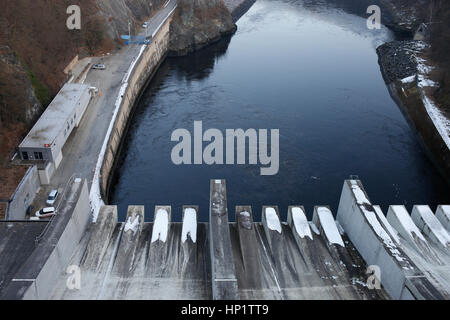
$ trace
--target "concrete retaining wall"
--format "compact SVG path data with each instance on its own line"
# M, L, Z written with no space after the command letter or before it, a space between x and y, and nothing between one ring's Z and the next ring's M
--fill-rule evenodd
M115 164L117 154L119 153L123 136L126 132L127 126L134 107L143 90L156 72L159 66L165 58L168 52L170 24L172 18L168 18L154 37L151 45L147 46L137 62L128 79L128 85L123 95L123 99L108 142L100 173L100 191L103 199L107 199L107 193L110 176Z
M7 220L21 220L25 219L26 211L33 201L40 186L40 181L38 171L35 165L28 170L12 197L8 206L8 209L6 217Z
M399 81L394 82L388 85L388 89L392 97L409 123L415 130L420 142L431 159L435 164L445 178L450 182L450 151L431 118L425 106L422 98L423 94L422 90L417 86L417 78L413 85L405 86ZM383 67L382 72L384 71Z
M73 210L70 218L54 248L39 273L34 280L34 284L30 286L22 298L27 300L32 299L49 299L53 289L55 288L57 281L56 274L60 274L66 268L75 249L85 232L90 216L90 211L88 197L88 190L86 181L82 181L82 186L76 186L77 182L75 182L71 190L76 192L78 199L69 200L73 205L68 207ZM65 214L70 214L70 212L65 212Z

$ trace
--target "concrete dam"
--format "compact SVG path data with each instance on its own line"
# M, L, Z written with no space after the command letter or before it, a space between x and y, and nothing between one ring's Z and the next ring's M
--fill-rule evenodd
M426 206L415 206L410 217L404 206L390 206L386 218L379 206L372 205L360 180L348 180L344 182L336 221L328 207L320 206L315 207L312 221L308 221L303 206L289 206L287 222L280 221L278 206L263 206L261 222L252 221L252 206L238 206L233 210L237 222L230 222L228 216L226 180L212 180L210 185L209 223L198 221L198 206L188 205L183 207L183 222L171 222L171 206L148 208L141 206L129 206L125 222L118 222L117 206L102 206L94 223L88 206L86 182L77 178L72 181L70 197L63 199L64 212L53 219L36 243L36 248L23 263L21 268L2 283L2 299L213 299L217 300L264 299L450 299L450 206L439 206L435 214ZM74 267L80 273L79 288L68 285ZM21 228L20 223L9 222L9 229ZM143 222L146 215L153 216L153 222ZM10 237L6 244L5 248L17 239Z
M301 204L288 206L286 221L282 221L281 201L263 206L261 212L255 212L256 204L232 207L228 205L227 184L231 180L215 179L210 181L209 208L198 203L184 205L181 212L175 212L174 203L166 203L152 207L135 205L123 211L114 205L105 205L104 200L135 103L167 55L171 17L176 4L174 0L153 22L149 28L154 29L153 44L137 49L126 74L120 74L116 94L111 94L112 104L105 100L105 114L112 114L103 128L106 136L92 142L89 149L101 151L93 156L98 162L85 167L80 159L71 160L70 170L58 171L52 180L64 181L65 188L60 197L56 215L49 220L33 221L0 221L0 256L9 258L0 260L0 299L27 300L47 299L58 300L147 300L170 299L219 300L295 300L313 299L346 300L441 300L450 298L450 205L439 205L434 213L428 205L415 205L410 213L404 206L393 205L385 212L372 202L361 181L353 179L344 181L337 211L333 212L328 206L315 206L311 213ZM244 5L232 15L235 20L245 9ZM208 222L200 222L200 214L209 215ZM174 222L174 217L182 213L182 222ZM118 216L127 214L123 223ZM261 221L252 218L260 214ZM69 178L68 173L79 172ZM83 141L90 141L87 134Z

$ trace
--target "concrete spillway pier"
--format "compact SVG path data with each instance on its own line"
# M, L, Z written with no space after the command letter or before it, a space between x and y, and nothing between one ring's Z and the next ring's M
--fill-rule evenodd
M448 299L450 295L450 239L448 233L448 206L440 206L435 215L428 206L415 206L410 215L403 206L391 206L386 217L378 206L372 205L360 181L352 180L345 181L336 218L328 206L318 206L314 208L312 221L307 221L305 208L299 204L288 207L287 222L281 221L278 206L272 205L262 207L262 222L254 222L252 206L237 206L233 211L235 222L228 221L226 180L212 180L210 187L210 219L208 223L198 221L199 207L194 205L183 206L182 222L171 222L172 208L166 205L153 208L129 206L125 222L118 222L117 206L102 206L95 223L81 224L75 219L77 228L65 236L45 242L35 250L48 252L47 259L28 249L29 259L21 258L23 271L34 265L35 279L31 273L24 285L9 268L9 283L2 284L2 298L27 299L297 299ZM81 205L87 196L78 179L71 187L74 193L66 210L75 210L78 216L87 217L83 212L90 209ZM68 285L72 276L67 270L79 270L80 282L78 288ZM54 260L59 249L65 248L64 259ZM147 215L153 216L152 222L144 222Z

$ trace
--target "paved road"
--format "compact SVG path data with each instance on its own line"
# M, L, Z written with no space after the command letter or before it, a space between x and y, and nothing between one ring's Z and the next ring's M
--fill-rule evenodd
M132 62L137 56L142 46L135 44L121 48L118 52L111 55L92 59L92 63L103 63L107 66L107 70L90 70L86 78L85 83L98 88L101 96L93 97L87 110L78 128L70 136L63 149L63 159L58 169L52 178L51 185L41 189L37 196L34 204L36 208L41 207L45 205L44 200L49 191L56 188L62 190L71 176L75 174L87 179L89 187L91 188L94 171L101 148L111 120L112 118L116 100L119 94L122 79L128 70ZM157 30L164 20L177 4L177 0L169 0L165 7L152 17L148 22L148 27L140 31L139 35L153 34Z

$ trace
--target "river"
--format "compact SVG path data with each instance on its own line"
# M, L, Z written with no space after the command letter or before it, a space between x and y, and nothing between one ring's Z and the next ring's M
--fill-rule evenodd
M389 94L381 75L375 50L378 45L391 40L394 36L388 29L368 30L366 20L325 1L301 0L297 1L260 0L237 22L238 30L236 34L187 57L166 59L137 105L111 185L109 204L119 204L119 218L124 221L127 205L146 205L146 219L152 219L155 204L172 205L172 221L181 221L181 205L200 205L200 221L207 221L209 213L209 179L224 178L227 182L229 219L234 220L234 205L252 205L255 221L260 219L262 205L278 205L284 220L288 205L304 205L310 219L314 205L330 205L335 214L343 183L351 175L361 179L372 202L381 205L385 212L389 204L405 204L409 210L414 204L429 204L434 211L436 205L450 202L448 186L426 155L409 125ZM279 173L268 177L260 175L260 165L174 165L171 160L171 152L176 143L171 141L171 132L182 127L193 132L194 121L203 121L203 129L216 128L225 133L225 129L279 129Z

